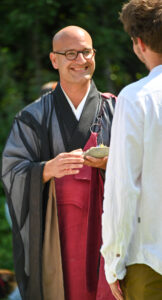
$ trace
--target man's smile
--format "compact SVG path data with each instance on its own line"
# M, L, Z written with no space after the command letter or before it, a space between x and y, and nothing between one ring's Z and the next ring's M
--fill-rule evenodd
M72 70L77 71L82 71L80 72L85 71L88 69L88 66L81 66L83 67L79 66L81 67L77 66L73 66L69 68Z

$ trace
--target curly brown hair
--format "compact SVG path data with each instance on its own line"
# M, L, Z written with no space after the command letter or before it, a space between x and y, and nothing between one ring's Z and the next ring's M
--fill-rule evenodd
M148 46L149 46L151 50L158 53L162 53L162 0L130 0L129 2L123 5L122 10L120 14L120 19L124 26L125 31L133 38L140 37L143 42Z

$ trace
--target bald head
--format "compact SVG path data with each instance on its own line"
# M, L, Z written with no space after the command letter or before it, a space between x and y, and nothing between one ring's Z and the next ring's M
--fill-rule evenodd
M83 41L86 39L90 44L92 47L92 40L90 35L87 31L80 27L76 26L67 26L56 33L53 38L53 50L57 51L62 49L58 49L62 44L66 45L66 42L70 40L71 42L71 43L75 40L80 39L78 40Z
M50 54L50 59L54 68L59 70L60 80L61 85L67 93L71 87L77 86L77 89L81 86L85 88L84 92L86 92L88 88L93 74L95 69L95 53L93 49L92 40L90 34L85 30L80 27L76 26L69 26L64 28L57 32L53 38L53 50ZM70 54L77 53L77 56L72 59L68 59L66 55L67 53ZM86 53L90 50L90 57L86 57Z

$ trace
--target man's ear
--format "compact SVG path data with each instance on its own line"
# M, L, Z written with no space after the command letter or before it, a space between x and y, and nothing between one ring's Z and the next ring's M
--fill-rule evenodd
M139 46L142 51L145 52L146 48L146 46L144 42L143 42L141 38L137 37L136 39Z
M55 69L58 69L56 55L52 52L50 52L49 56L52 64Z

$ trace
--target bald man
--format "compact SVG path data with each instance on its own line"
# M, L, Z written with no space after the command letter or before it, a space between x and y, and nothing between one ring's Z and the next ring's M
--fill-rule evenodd
M59 71L60 80L55 90L43 95L40 99L26 107L16 115L12 128L3 153L2 176L13 224L14 257L17 280L23 300L109 300L113 299L106 282L103 267L103 260L100 256L101 238L101 222L103 191L103 180L107 157L100 158L84 157L85 151L102 143L109 146L110 140L110 134L115 98L110 95L105 98L97 89L92 79L95 68L95 51L93 47L92 40L88 32L78 26L69 26L59 31L53 38L53 50L50 54L50 59L53 67Z

